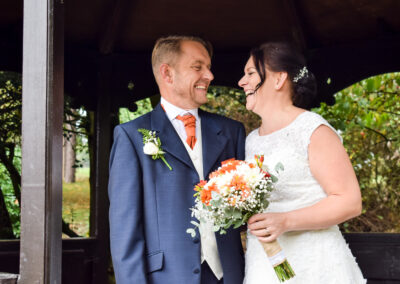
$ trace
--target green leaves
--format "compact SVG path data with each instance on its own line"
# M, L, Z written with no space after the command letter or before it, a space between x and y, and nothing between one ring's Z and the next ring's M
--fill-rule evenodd
M220 86L210 86L208 90L208 102L200 108L210 112L215 113L234 119L243 123L245 127L247 133L258 127L260 124L260 118L255 114L247 110L245 106L246 102L246 97L243 91L238 89L228 87Z
M271 179L273 183L276 183L278 180L278 178L274 175L270 173Z
M145 129L141 128L137 130L139 131L138 132L142 134L143 135L142 139L143 137L143 144L147 144L146 143L154 138L150 130Z
M220 206L222 201L220 200L222 199L212 199L210 202L211 206L218 207ZM215 194L215 192L212 192L212 194ZM232 213L227 213L230 214Z
M196 237L196 233L195 229L191 228L188 228L186 231L186 233L190 234L192 238Z
M233 228L236 229L243 225L244 224L243 220L239 220L233 223L234 224Z
M280 162L278 162L275 166L274 170L278 173L279 173L279 172L284 170L284 167L282 163Z
M137 110L133 112L130 111L126 108L120 108L119 111L119 119L120 123L125 123L149 112L153 109L152 108L150 97L145 99L141 100L135 102L136 106L137 106Z
M400 73L388 73L368 78L353 85L335 94L336 104L332 106L321 104L320 108L314 110L328 120L334 128L340 130L344 145L349 155L359 181L363 197L363 205L366 210L361 217L350 221L344 229L348 231L400 231L400 215L397 208L400 204L400 81Z
M247 213L243 216L243 223L247 223L247 222L250 218L250 217L253 215L249 212Z
M235 220L236 219L241 218L242 214L241 211L235 208L233 211L232 216Z
M20 194L20 184L16 181L20 182L21 162L21 150L20 146L21 142L22 96L21 75L17 73L0 71L0 151L1 155L0 164L0 189L3 196L12 225L14 235L19 238L20 230L20 205L18 201Z

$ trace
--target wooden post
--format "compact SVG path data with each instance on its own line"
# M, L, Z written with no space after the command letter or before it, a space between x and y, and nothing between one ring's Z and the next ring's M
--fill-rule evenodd
M23 68L22 129L22 194L21 227L20 272L19 284L48 284L61 283L61 265L62 245L61 241L62 185L62 138L64 73L63 69L64 59L64 21L63 0L24 0Z

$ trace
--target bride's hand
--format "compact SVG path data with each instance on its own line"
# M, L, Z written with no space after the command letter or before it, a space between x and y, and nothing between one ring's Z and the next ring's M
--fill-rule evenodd
M260 213L262 214L257 214L251 217L248 222L248 228L252 234L256 236L261 242L272 242L283 233L287 231L286 222L286 213Z

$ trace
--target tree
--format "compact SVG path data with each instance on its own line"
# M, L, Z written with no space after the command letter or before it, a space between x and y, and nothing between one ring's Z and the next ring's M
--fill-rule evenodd
M13 195L16 199L16 204L10 204L10 210L19 215L19 205L21 202L21 194L20 190L21 178L19 164L14 160L20 158L15 156L16 152L20 152L21 133L22 99L22 90L20 77L17 73L0 72L0 123L2 126L0 129L0 163L4 166L4 170L7 172L12 184ZM11 224L10 214L4 214L4 224ZM0 199L4 201L4 206L9 198L5 198L3 191L0 191L1 196Z
M3 194L1 193L0 194L0 239L12 239L15 237L14 235L10 217L8 212L6 206ZM1 188L0 187L0 192L1 192Z
M233 88L221 86L210 86L208 92L209 90L208 98L208 102L204 105L201 108L207 111L225 116L241 122L244 124L247 134L259 126L261 121L259 116L247 110L245 106L246 102L246 97L243 91Z
M21 75L17 73L0 71L0 165L0 189L0 210L2 206L1 201L4 200L8 213L0 212L2 218L1 223L7 226L11 223L13 228L13 234L6 237L19 237L19 222L21 198L21 133L22 111L22 88ZM63 221L62 227L65 234L76 238L78 235L70 229L68 224ZM68 115L71 111L67 103L66 112ZM74 119L79 120L75 115ZM5 237L3 234L1 237Z
M400 216L398 208L400 197L400 123L400 73L391 73L376 76L363 80L343 90L335 95L336 103L332 107L321 103L321 107L314 110L326 118L342 135L344 145L350 157L361 187L363 200L363 215L344 224L343 229L347 231L382 232L389 232L400 231Z
M137 107L136 111L132 112L127 109L128 108L123 108L119 109L119 123L124 123L134 119L152 110L152 105L150 97L145 99L141 100L135 102L135 103Z
M68 183L72 183L75 182L75 177L76 169L83 166L85 164L88 153L89 144L88 140L91 133L91 123L93 123L84 108L82 107L76 109L71 107L72 103L72 98L68 96L65 96L64 118L63 149L63 180Z

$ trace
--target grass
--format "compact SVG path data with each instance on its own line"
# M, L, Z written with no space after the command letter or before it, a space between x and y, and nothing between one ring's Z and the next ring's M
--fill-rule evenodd
M63 218L66 222L70 224L70 228L74 231L79 235L83 237L88 237L89 235L90 200L89 169L89 168L78 168L76 174L76 183L63 183L63 208L62 212ZM65 234L63 237L67 237Z

